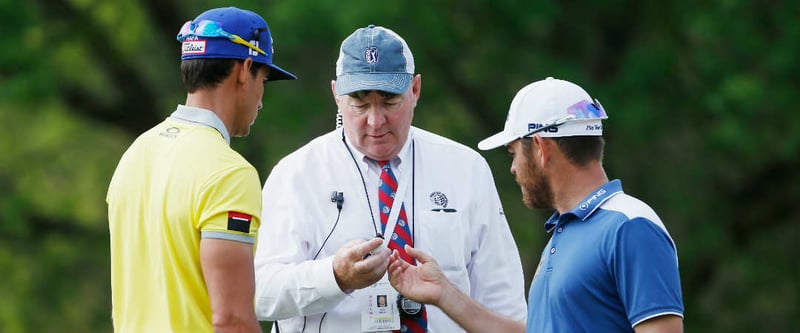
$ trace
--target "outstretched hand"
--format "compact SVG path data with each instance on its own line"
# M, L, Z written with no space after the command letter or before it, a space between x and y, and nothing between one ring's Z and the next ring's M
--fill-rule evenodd
M452 287L436 261L429 255L420 250L405 245L406 252L417 261L417 266L412 265L400 258L398 250L393 250L390 258L390 262L388 270L391 285L401 294L411 299L422 303L438 305L447 288Z
M525 331L525 322L519 322L489 310L481 305L450 283L434 259L424 252L405 245L406 252L417 261L417 266L412 265L400 258L398 250L393 250L389 259L390 263L388 269L390 282L393 287L404 296L421 303L436 305L449 317L468 332L508 332L521 333Z

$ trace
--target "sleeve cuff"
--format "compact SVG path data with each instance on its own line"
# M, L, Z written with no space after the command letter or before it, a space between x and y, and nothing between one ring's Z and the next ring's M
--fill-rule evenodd
M248 234L237 234L224 232L212 231L201 231L201 238L211 238L229 240L245 243L254 244L255 242L255 238Z
M333 272L333 256L331 256L320 260L313 268L312 271L313 276L317 281L316 285L319 286L318 291L321 297L326 298L340 298L348 294L340 289Z

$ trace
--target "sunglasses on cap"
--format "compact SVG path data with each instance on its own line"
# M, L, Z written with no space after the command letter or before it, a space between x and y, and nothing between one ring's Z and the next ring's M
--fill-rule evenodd
M264 51L258 47L246 41L238 35L232 34L224 30L218 22L207 20L201 20L196 22L188 21L183 25L177 36L177 41L182 42L191 36L202 37L223 37L227 38L234 43L246 46L251 49L263 55L267 55ZM254 40L258 40L260 29L256 29L254 32Z
M607 119L608 117L600 102L594 98L594 102L583 100L567 108L567 115L550 124L544 126L533 130L519 137L518 139L527 138L537 133L547 131L561 126L570 121L577 120L586 120Z

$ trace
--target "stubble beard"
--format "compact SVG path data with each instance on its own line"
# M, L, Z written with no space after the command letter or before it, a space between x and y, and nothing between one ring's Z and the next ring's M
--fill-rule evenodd
M543 173L541 169L536 164L532 156L529 156L527 164L526 176L520 185L523 193L523 203L530 209L553 209L553 192L549 182L549 177Z

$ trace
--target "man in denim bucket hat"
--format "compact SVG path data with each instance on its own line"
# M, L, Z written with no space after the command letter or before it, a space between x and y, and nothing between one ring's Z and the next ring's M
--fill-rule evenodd
M273 64L272 37L264 19L250 11L228 7L208 10L183 26L176 37L181 44L181 72L187 95L185 104L180 106L164 121L139 136L123 155L112 178L107 195L111 251L112 318L115 332L261 332L253 307L254 286L253 249L261 215L260 180L255 168L230 147L230 138L247 135L261 107L265 80L296 79L294 75Z
M411 125L421 90L421 76L415 73L414 59L407 43L398 34L384 27L370 25L356 30L342 42L331 89L341 120L341 127L319 137L281 160L272 170L263 188L263 221L276 221L261 226L256 257L256 308L259 319L276 321L273 332L357 332L374 331L431 332L464 332L436 306L425 307L400 295L389 284L386 272L391 252L413 262L403 249L406 244L426 250L442 262L454 284L481 304L522 324L525 320L524 280L519 256L502 209L489 166L479 154L466 146ZM377 303L384 298L387 306Z
M364 29L360 29L344 41L340 50L340 57L336 64L336 95L346 95L356 91L377 90L397 94L401 94L407 91L412 79L414 71L414 59L409 47L403 39L393 31L380 27L370 26Z

